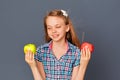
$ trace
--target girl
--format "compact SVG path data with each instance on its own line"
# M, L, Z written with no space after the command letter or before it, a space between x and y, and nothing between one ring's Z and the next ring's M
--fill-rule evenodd
M62 10L53 10L46 15L44 19L44 24L45 34L46 44L42 45L37 48L36 54L35 57L29 49L27 54L25 54L25 60L29 65L31 69L35 80L83 80L84 78L85 72L91 56L89 49L87 47L82 50L81 49L81 54L80 51L79 47L80 44L78 39L76 35L71 21L66 11Z

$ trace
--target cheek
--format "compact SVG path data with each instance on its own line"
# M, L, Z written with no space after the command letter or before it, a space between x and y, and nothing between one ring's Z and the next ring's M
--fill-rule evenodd
M68 32L67 31L66 28L63 28L59 30L59 32L64 33Z
M47 34L50 34L52 32L49 30L47 30Z
M47 34L50 38L50 34L51 34L49 30L47 30Z
M66 31L65 30L61 30L60 32L59 30L59 34L66 35Z

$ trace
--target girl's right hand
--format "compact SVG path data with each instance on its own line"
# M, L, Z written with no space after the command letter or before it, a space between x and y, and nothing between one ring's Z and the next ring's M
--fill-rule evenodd
M29 65L31 67L35 67L36 65L35 58L34 60L34 55L29 49L25 55L25 60Z

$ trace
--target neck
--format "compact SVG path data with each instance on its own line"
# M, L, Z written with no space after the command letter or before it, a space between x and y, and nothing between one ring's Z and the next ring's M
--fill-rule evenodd
M54 42L53 43L52 45L55 47L66 47L67 41L63 40L64 41Z

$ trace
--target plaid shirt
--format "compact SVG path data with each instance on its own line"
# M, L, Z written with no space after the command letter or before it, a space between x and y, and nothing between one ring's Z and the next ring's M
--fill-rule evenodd
M46 80L71 80L72 75L73 67L78 66L80 63L80 52L79 48L75 46L68 42L68 49L66 54L62 56L59 60L53 55L51 48L51 42L47 43L38 47L37 50L37 54L35 55L35 59L43 63L44 66L44 70L46 75Z

